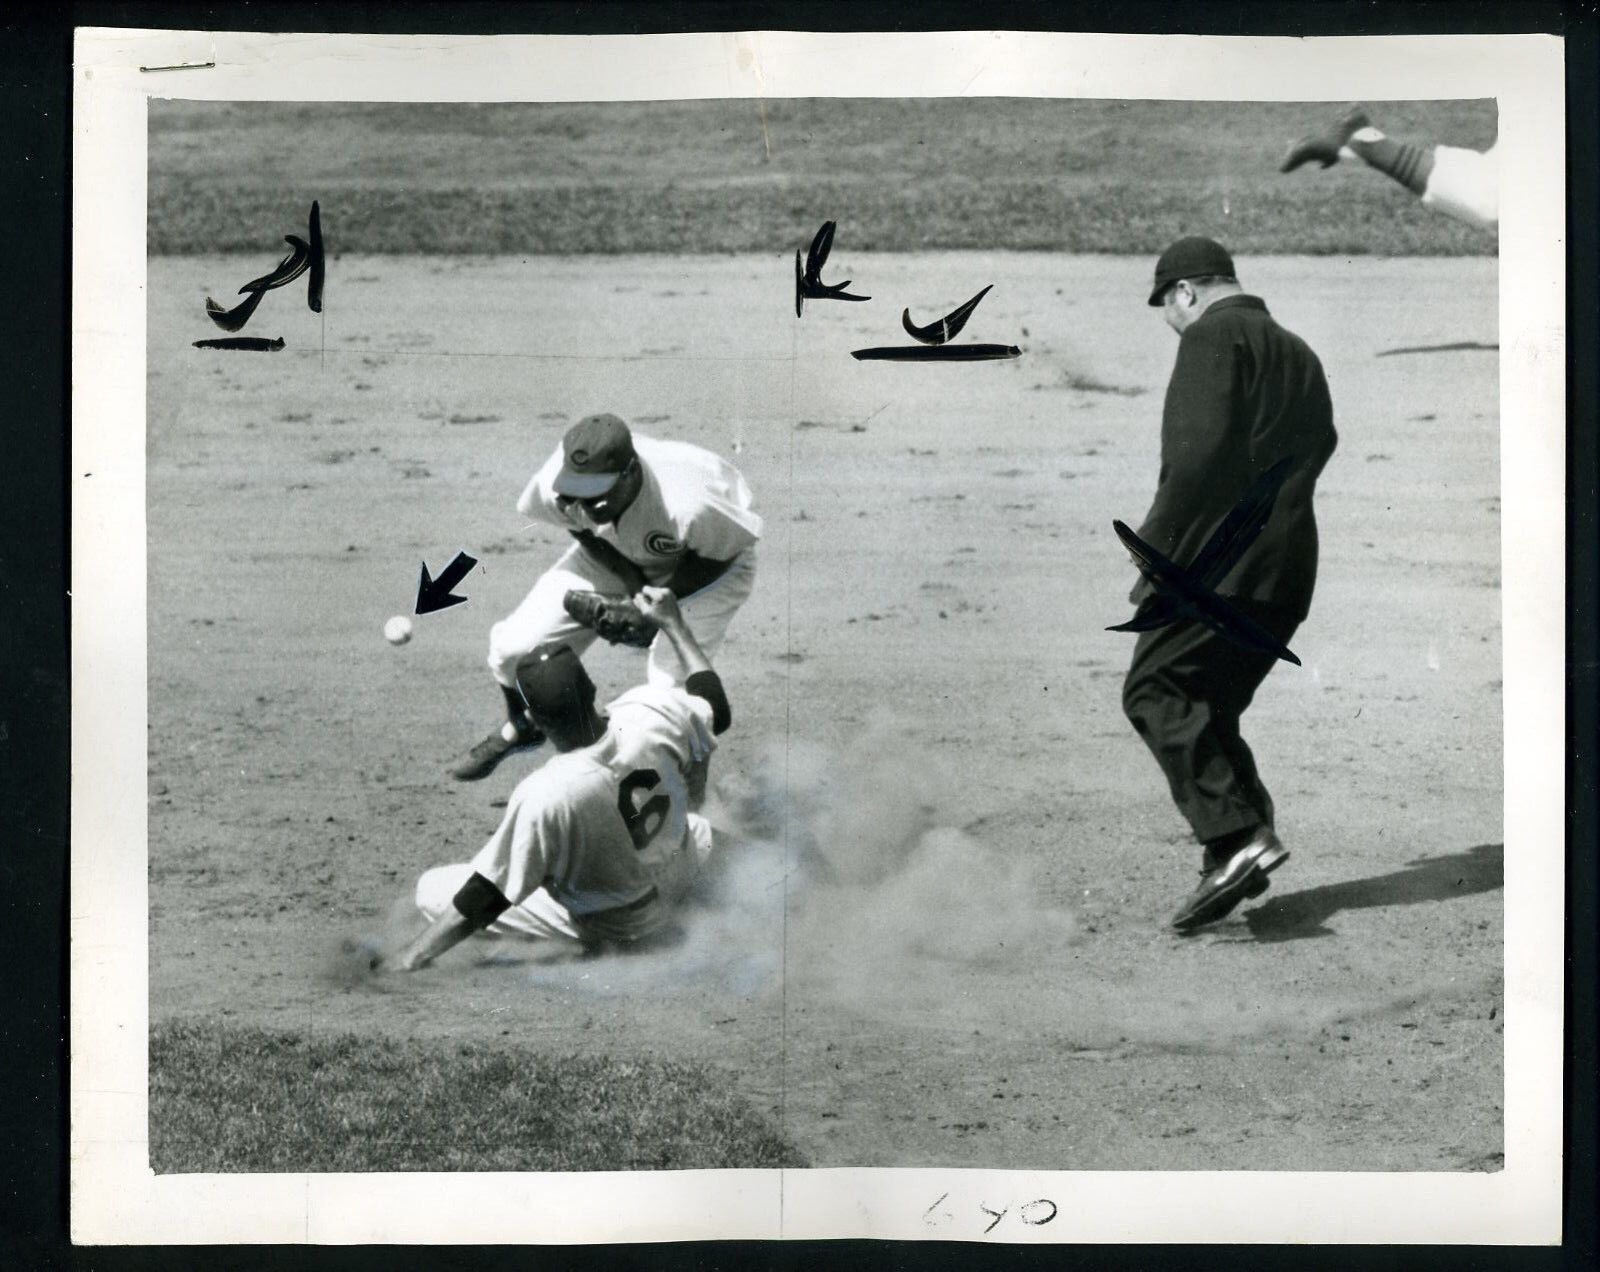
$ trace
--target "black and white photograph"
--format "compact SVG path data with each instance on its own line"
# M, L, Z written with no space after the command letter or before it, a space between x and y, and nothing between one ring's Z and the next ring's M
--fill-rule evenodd
M1562 233L1520 171L1562 150L1527 140L1559 105L1560 41L1486 39L1452 63L1397 49L1341 82L1348 57L1254 41L1252 83L1225 42L1163 72L1159 37L907 36L882 84L826 36L621 37L611 48L486 39L461 54L373 40L370 83L332 93L316 38L101 32L80 35L81 130L102 153L137 135L144 149L103 228L79 195L74 505L78 575L74 911L75 1133L143 1166L119 1198L89 1151L74 1189L76 1231L130 1240L596 1240L819 1234L1003 1241L1144 1240L1155 1193L1233 1177L1280 1199L1352 1188L1377 1237L1320 1204L1166 1215L1181 1239L1314 1239L1558 1239L1561 772L1526 777L1561 741L1560 560ZM620 1172L659 1199L610 1227L578 1197L595 1172ZM484 1173L530 1201L475 1228L461 1186ZM139 1093L83 1078L95 1059L133 1064ZM204 1183L209 1207L163 1218L159 1200ZM1413 1186L1438 1199L1393 1218L1381 1202ZM668 1199L702 1180L674 1235Z

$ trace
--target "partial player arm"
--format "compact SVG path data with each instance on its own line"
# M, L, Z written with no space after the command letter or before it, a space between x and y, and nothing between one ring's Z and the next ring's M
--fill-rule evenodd
M686 597L708 586L722 576L734 564L732 559L720 560L702 556L691 550L685 550L673 575L665 582L665 587L678 597Z
M687 597L709 586L726 573L741 554L754 547L759 537L761 522L754 512L710 495L680 532L684 551L671 577L664 584L679 598Z
M642 569L612 544L601 539L590 530L569 530L574 538L597 560L623 584L630 595L636 593L646 584L646 578Z
M690 763L684 774L688 809L698 810L704 803L709 779L709 753Z
M489 926L513 905L521 902L541 884L553 859L553 846L568 840L571 832L571 814L563 800L561 783L541 768L515 787L499 826L471 862L473 872L452 899L452 905L403 951L396 965L405 972L422 968L469 936Z
M408 946L395 964L402 972L419 970L476 932L485 928L510 907L510 902L493 883L480 874L474 872L453 899L452 909L436 920Z
M644 587L635 598L635 604L644 615L656 623L672 645L686 673L684 691L702 698L713 708L713 733L722 734L731 724L731 708L719 677L706 654L695 638L679 608L676 596L668 588Z
M555 524L570 528L570 524L555 495L553 484L562 464L563 456L559 447L528 482L517 501L517 509L521 515L540 519Z

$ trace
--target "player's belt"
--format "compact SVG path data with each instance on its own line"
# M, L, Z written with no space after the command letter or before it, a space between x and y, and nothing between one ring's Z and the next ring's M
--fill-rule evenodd
M644 908L658 899L658 889L653 886L639 898L632 902L619 906L575 916L583 920L600 919L611 916L634 912Z

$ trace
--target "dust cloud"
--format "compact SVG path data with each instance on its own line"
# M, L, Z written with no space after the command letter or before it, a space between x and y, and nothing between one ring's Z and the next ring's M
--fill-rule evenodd
M883 720L837 751L814 745L775 745L762 754L746 779L717 785L705 811L717 830L717 852L680 914L675 940L581 964L541 965L533 978L602 993L660 992L679 982L743 997L779 985L870 1009L878 1000L905 1003L930 982L963 970L993 974L1013 967L1020 976L1040 958L1051 958L1078 939L1073 915L1041 903L1028 876L1006 853L1004 844L983 842L956 827L963 814L952 798L952 775L903 747L904 731Z

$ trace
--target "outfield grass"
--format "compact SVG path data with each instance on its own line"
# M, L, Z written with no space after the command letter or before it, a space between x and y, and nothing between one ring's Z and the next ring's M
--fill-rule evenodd
M1493 254L1496 239L1426 210L1393 182L1356 164L1280 175L1276 165L1287 141L1337 113L1338 105L976 99L894 100L793 99L764 103L764 118L754 101L467 105L150 102L148 243L151 253L276 252L285 233L302 233L310 200L320 199L330 250L369 253L570 253L783 251L804 243L825 218L840 222L838 247L857 250L996 249L1149 254L1186 232L1214 234L1242 254ZM1397 138L1485 147L1496 135L1494 104L1477 101L1374 104L1373 116Z
M771 1124L703 1068L643 1059L549 1058L519 1048L295 1033L182 1021L153 1026L150 1044L150 1163L155 1172L576 1171L804 1166L805 1159Z

